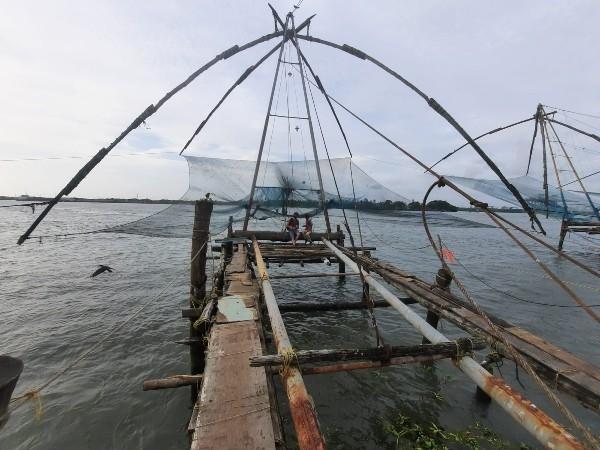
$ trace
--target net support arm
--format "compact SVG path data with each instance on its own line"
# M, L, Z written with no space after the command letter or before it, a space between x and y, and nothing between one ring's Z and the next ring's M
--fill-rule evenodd
M552 122L548 122L551 129L565 157L579 184L581 189L590 205L595 216L600 220L600 214L598 209L594 203L589 193L583 183L571 159L571 158L562 142L557 133ZM562 183L559 183L559 188L564 199L563 188Z
M597 134L589 133L573 126L557 120L548 118L548 120L553 123L560 125L567 128L584 135L589 137L599 142L600 142L600 138Z
M466 131L434 98L430 97L405 78L381 62L362 51L346 44L341 45L322 39L310 36L297 35L298 38L317 43L343 51L360 59L369 61L388 73L397 79L424 99L430 107L447 121L471 146L480 156L498 177L517 200L522 207L527 213L532 221L536 223L541 232L545 235L545 231L535 212L525 200L515 186L511 184L498 167L487 155L483 150Z
M275 32L263 36L240 46L236 45L215 56L212 60L206 63L173 89L165 94L157 103L149 106L113 141L108 146L101 149L82 167L62 190L50 201L46 207L17 241L18 246L24 243L51 210L61 199L64 195L69 195L98 164L103 160L105 156L125 138L129 133L140 126L146 120L162 107L168 100L195 80L200 75L218 62L257 45L283 35L283 32Z
M264 62L284 44L285 39L272 49L253 65L249 66L246 70L225 93L222 97L196 129L193 134L186 143L178 155L181 155L186 150L195 138L201 131L212 116L234 90L238 86L244 82L248 77L251 74Z
M248 203L243 225L243 231L247 230L251 213L260 166L268 129L276 86L281 64L281 59L284 49L283 42L285 41L289 22L289 17L284 24L283 34L284 38L283 38L279 52L271 90L266 114L257 157Z

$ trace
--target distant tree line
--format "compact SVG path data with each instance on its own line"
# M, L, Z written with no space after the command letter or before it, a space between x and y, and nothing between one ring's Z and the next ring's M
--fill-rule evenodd
M422 207L421 203L414 200L408 203L408 204L402 201L397 201L387 200L380 202L364 199L357 201L356 205L359 210L392 211L420 211ZM427 210L434 211L454 212L459 211L459 208L443 200L431 200L427 205ZM339 208L342 206L345 208L354 208L354 202L350 201L345 201L341 202L333 200L329 204L329 208Z

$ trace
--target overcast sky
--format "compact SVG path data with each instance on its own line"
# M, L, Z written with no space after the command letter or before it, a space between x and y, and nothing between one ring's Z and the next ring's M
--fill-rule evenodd
M0 195L54 195L97 150L111 142L138 114L211 58L234 44L241 44L273 31L273 20L265 1L121 1L2 1L0 27ZM310 35L355 46L389 65L443 105L473 135L531 116L539 103L600 115L600 4L596 1L413 1L304 1L296 14L298 23L315 12ZM171 153L179 150L202 119L236 78L278 42L274 40L217 64L164 106L157 114L120 144L72 194L76 196L178 198L186 191L188 171L186 161ZM302 42L304 51L331 94L341 100L428 164L463 143L460 137L415 94L370 63L317 44ZM191 155L255 160L276 61L274 57L261 66L230 98L188 150ZM346 114L340 114L359 166L391 189L409 198L420 199L432 178ZM508 176L520 176L525 170L532 123L483 141L482 146ZM439 168L445 174L479 177L493 176L473 150L467 148ZM316 104L322 116L332 157L347 154L321 99ZM282 131L281 146L275 137L271 160L290 158L285 139L286 124L275 131ZM583 172L600 165L598 154L588 153L577 160ZM308 142L293 148L292 159L303 159ZM283 17L293 2L272 0ZM573 142L593 148L595 144L567 134ZM588 118L589 124L600 127L600 121Z

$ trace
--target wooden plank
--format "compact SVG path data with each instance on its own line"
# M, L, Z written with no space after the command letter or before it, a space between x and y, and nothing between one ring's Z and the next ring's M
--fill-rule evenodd
M247 250L244 244L238 246L225 270L225 297L219 298L217 320L210 333L202 387L197 404L198 413L194 422L191 449L244 449L248 448L275 449L282 439L280 429L276 429L280 424L272 419L278 416L276 400L269 387L269 377L264 368L251 368L247 359L251 356L261 356L264 352L264 345L260 338L260 322L256 320L257 315L256 304L259 294L259 286L252 278L247 262ZM235 305L228 304L232 298Z
M257 319L255 308L246 306L244 299L238 295L229 295L223 297L218 300L218 311L216 317L217 323L221 323L236 322L250 320L252 321Z
M251 368L248 363L248 357L261 355L262 351L256 321L243 321L214 326L210 336L204 375L204 381L200 395L198 414L191 446L191 450L210 449L276 449L271 414L271 410L265 368Z

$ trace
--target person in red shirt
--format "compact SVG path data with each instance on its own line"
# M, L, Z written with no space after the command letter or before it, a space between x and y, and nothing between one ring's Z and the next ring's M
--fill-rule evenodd
M295 212L292 217L288 220L286 228L288 232L293 245L296 245L296 242L299 236L299 213Z

